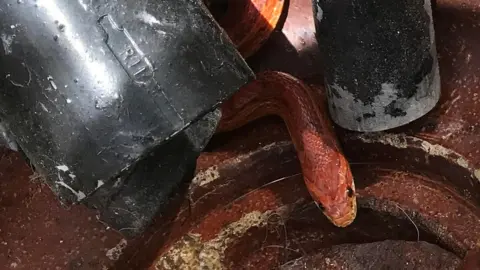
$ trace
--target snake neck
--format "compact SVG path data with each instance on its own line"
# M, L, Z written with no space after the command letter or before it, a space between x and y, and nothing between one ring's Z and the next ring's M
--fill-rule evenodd
M222 118L217 128L217 132L231 131L259 118L269 115L276 115L281 117L285 123L292 139L300 160L309 170L304 172L308 178L315 178L315 172L323 166L329 165L329 156L335 155L340 150L333 135L333 130L330 120L325 117L326 112L319 94L296 78L290 75L281 72L267 71L257 75L257 79L241 88L227 101L222 106Z
M351 221L356 207L352 198L346 196L347 187L353 187L353 180L346 161L335 138L332 123L328 118L326 108L319 94L299 80L287 74L279 72L265 72L258 75L256 80L243 87L222 105L222 116L216 132L231 131L261 117L268 115L278 115L284 120L298 155L306 185L314 200L322 205L325 209L324 213L336 223L341 224L346 224Z

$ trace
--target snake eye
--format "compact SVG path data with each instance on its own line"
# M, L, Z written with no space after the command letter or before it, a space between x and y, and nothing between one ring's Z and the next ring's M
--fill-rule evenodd
M347 196L349 197L353 197L354 193L353 189L351 187L347 187Z

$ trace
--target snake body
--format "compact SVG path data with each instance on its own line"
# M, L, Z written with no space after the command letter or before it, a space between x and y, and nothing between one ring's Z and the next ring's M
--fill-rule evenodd
M338 227L345 227L352 223L356 216L357 208L354 182L349 165L342 152L334 133L333 127L319 96L320 92L313 89L294 77L281 72L267 71L257 75L257 79L238 90L231 98L222 104L222 117L216 132L231 131L261 117L268 115L278 115L284 120L299 158L305 183L310 195L329 220Z

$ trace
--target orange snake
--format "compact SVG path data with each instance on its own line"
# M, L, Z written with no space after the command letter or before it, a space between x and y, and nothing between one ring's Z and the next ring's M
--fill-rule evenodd
M320 91L316 91L291 75L279 72L268 71L257 75L257 79L238 90L231 98L222 104L222 117L216 132L230 131L258 118L268 115L279 115L286 124L299 158L305 183L309 193L328 219L335 225L339 227L345 227L352 223L356 216L357 208L354 182L349 165L342 152L335 136L332 124L329 119L319 96Z
M243 87L222 105L222 118L216 132L230 131L258 118L269 114L278 115L284 119L299 157L306 186L313 199L326 216L335 226L344 227L352 223L356 216L357 211L354 181L348 163L342 153L334 133L332 124L320 102L319 91L315 91L299 80L287 74L279 72L265 72L257 75L256 80ZM218 20L244 58L254 54L270 36L277 24L284 9L285 0L226 0L228 4L227 11ZM204 0L208 7L212 7L213 0Z

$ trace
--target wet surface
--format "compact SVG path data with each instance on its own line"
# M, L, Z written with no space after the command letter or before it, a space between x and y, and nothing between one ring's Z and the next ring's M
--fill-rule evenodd
M292 260L318 253L321 248L329 248L335 245L376 242L388 239L428 242L462 259L467 251L480 247L480 196L480 125L478 120L480 92L480 52L476 51L480 43L480 2L473 0L438 0L433 8L442 87L441 101L433 111L410 125L373 136L368 136L337 129L339 137L352 166L360 196L359 201L360 208L356 221L344 230L332 226L314 206L303 184L297 159L284 124L276 116L260 119L232 133L218 134L198 161L198 170L204 173L197 176L187 194L179 194L172 202L172 208L180 207L181 211L158 219L142 236L125 243L121 236L96 221L96 213L81 206L64 209L45 185L28 179L32 173L20 156L6 151L0 162L0 269L7 269L116 269L167 269L188 260L189 256L180 256L175 251L183 250L193 258L203 258L213 266L220 264L228 268L272 269ZM288 12L286 20L280 19L281 30L274 31L270 39L249 61L256 71L271 69L288 72L310 83L322 83L321 58L316 50L310 0L292 0L284 5Z

